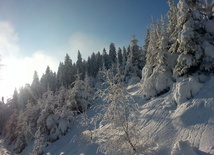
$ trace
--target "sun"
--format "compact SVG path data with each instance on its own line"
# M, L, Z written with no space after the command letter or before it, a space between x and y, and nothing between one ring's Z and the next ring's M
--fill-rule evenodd
M30 81L29 77L30 76L26 74L26 65L25 67L22 61L15 58L5 58L5 59L3 62L4 65L1 70L0 75L0 97L4 97L6 100L12 97L13 93L15 89L15 87L18 91L20 87L23 86Z
M21 87L26 85L24 84L30 84L32 83L34 71L37 71L38 74L41 79L42 74L44 73L47 66L48 64L53 70L51 71L56 71L57 67L58 67L58 63L55 59L40 52L36 53L30 57L16 58L18 57L9 57L3 58L2 64L4 65L0 71L0 98L4 96L5 100L12 97L14 92L15 88L19 91L20 86Z

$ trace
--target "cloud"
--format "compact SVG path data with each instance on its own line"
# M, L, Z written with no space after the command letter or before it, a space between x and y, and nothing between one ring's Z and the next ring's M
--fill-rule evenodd
M26 57L22 60L24 64L22 65L24 66L28 64L28 68L27 66L26 70L33 71L34 73L35 69L38 73L40 77L41 77L43 73L44 73L47 66L49 66L52 70L56 72L58 67L59 62L58 61L57 59L46 54L45 54L46 52L41 50L39 51L35 51L33 55L30 57Z
M4 58L4 65L0 73L1 77L0 84L1 86L0 91L0 95L7 97L5 98L11 97L15 88L19 89L20 87L25 85L27 83L31 84L31 83L33 79L33 75L35 70L39 73L38 74L40 78L44 72L47 66L51 66L50 67L53 71L57 71L58 63L58 61L52 57L49 56L44 54L46 52L41 51L37 51L30 57L19 58L19 59L15 57L8 57Z
M75 53L75 57L72 57L72 59L76 61L77 57L77 55L78 49L81 53L83 58L87 60L88 56L90 56L93 52L97 53L99 50L102 54L103 48L109 47L109 43L103 39L97 37L92 35L79 32L78 32L74 34L69 38L68 43L66 46L72 53Z
M15 86L18 90L19 88L27 83L31 83L33 78L33 74L35 70L37 71L40 77L41 77L44 72L48 64L53 71L57 71L58 64L58 60L46 54L47 52L42 50L36 51L30 56L22 57L20 55L20 46L18 42L19 40L18 34L15 31L14 27L8 22L4 21L0 21L0 51L1 59L0 64L3 64L3 66L0 70L0 97L3 96L7 99L7 98L11 97L15 88Z
M19 38L17 33L15 33L13 26L8 22L4 21L0 21L0 55L4 56L8 56L17 55L19 51L19 46L17 44Z

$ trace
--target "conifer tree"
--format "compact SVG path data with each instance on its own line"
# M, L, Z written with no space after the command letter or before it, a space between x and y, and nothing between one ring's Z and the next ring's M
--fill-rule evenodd
M39 98L42 96L42 89L40 84L39 77L37 71L35 71L33 76L33 80L31 85L31 89L34 96L34 97L38 99Z
M69 55L67 54L66 54L64 62L64 68L63 77L66 88L68 88L75 80L75 76L74 78L75 73L74 64L73 66L72 61Z
M24 109L26 104L29 102L31 102L35 104L37 103L37 100L33 94L31 87L29 84L24 85L26 86L20 88L19 90L18 97L19 109L22 110ZM44 92L39 92L42 93Z
M60 62L58 67L57 76L57 86L58 90L61 86L65 85L64 84L63 76L64 72L64 64L61 62Z
M110 69L112 65L116 63L117 56L116 51L116 49L114 43L111 43L109 47L109 60L108 65Z
M121 72L123 76L124 74L124 72L127 60L127 54L126 49L127 48L123 47L123 52L122 57L123 55L122 60L122 72Z
M82 58L82 56L79 50L78 53L77 60L76 64L77 70L80 75L80 77L83 81L85 75L84 70Z
M133 36L133 37L131 41L131 46L128 47L128 54L127 63L125 67L124 75L125 77L125 81L128 83L130 79L133 79L131 78L136 77L134 78L139 80L136 81L136 79L135 82L139 81L141 77L141 71L144 65L143 55L141 54L143 54L142 50L137 44L138 40L136 39L134 35Z
M18 98L18 93L17 89L15 89L13 94L12 103L12 107L16 109L20 108L19 107L19 105L18 101L19 103Z
M40 81L43 88L43 92L45 92L49 89L55 92L56 91L57 81L56 73L55 73L51 70L49 66L47 66L45 73L46 74L43 74Z
M97 69L98 70L102 68L103 64L103 58L99 51L98 52L96 55Z
M201 35L198 33L200 32L195 29L200 29L200 27L204 24L200 23L204 20L199 16L200 14L201 13L194 9L196 9L197 1L181 0L180 0L178 4L178 11L177 26L176 28L178 32L178 37L177 41L178 41L177 51L179 55L177 61L177 63L173 71L175 76L182 76L186 74L190 74L195 72L199 67L201 60L203 52L202 48L201 48L200 44L202 41ZM195 14L197 12L197 16L196 18L200 17L198 18L200 19L195 19Z
M167 32L170 36L170 37L173 41L173 43L176 39L175 36L176 38L175 30L177 23L177 9L175 5L174 4L174 0L168 0L169 10L167 14L168 20L168 26L167 31L169 32Z
M104 65L106 69L110 69L109 68L108 62L109 64L108 59L108 55L105 48L104 47L102 55L103 61L103 67Z
M146 63L142 71L142 93L145 99L149 99L154 96L158 96L169 91L170 88L172 84L172 76L171 67L173 67L168 64L172 61L168 54L169 44L169 39L166 26L165 21L163 17L161 17L161 20L152 23L150 27L147 31L147 36L145 42L144 50L146 50Z
M117 56L119 64L121 65L119 66L122 66L123 60L122 49L120 48L118 48L118 56Z
M95 78L99 70L99 66L97 65L97 61L95 53L93 52L91 56L91 67L90 65L91 69L91 73L92 77L94 77Z
M92 76L92 66L91 57L89 55L87 62L87 72L89 76Z
M73 64L72 61L69 55L67 53L65 57L64 63L60 62L57 73L56 78L57 76L57 86L59 89L62 85L66 87L66 88L70 87L73 82L75 81L75 77L74 76L77 72L78 68L79 66L83 73L83 64L81 56L81 53L79 52L80 55L79 56L78 67L77 66L74 62Z

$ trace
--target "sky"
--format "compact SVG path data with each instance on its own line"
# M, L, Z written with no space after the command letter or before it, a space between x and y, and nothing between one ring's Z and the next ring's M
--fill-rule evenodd
M139 46L143 45L147 26L151 23L151 16L155 19L159 19L161 15L165 15L168 9L167 0L0 0L0 47L1 63L3 66L0 70L0 97L3 96L7 98L11 97L15 88L18 88L26 83L31 83L34 71L36 70L41 78L48 64L53 71L57 71L58 66L60 61L64 61L64 58L67 52L75 63L77 56L77 52L79 49L84 59L85 59L94 52L102 52L103 48L107 49L112 41L117 48L123 46L127 47L130 43L131 35L135 34L139 42Z

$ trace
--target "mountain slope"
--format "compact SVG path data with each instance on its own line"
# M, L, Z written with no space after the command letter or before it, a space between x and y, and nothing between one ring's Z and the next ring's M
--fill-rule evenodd
M144 144L136 154L167 155L181 155L179 154L188 155L209 155L214 154L214 96L214 77L211 77L203 86L197 94L190 99L182 103L178 104L175 102L173 89L166 94L148 101L143 100L140 95L136 95L140 85L137 85L128 89L134 96L139 105L139 115L135 116L135 121L133 122L141 131L141 142L138 142ZM46 154L49 153L53 155L65 154L70 155L89 155L96 154L98 146L97 144L92 144L81 137L81 132L86 130L78 125L79 119L74 124L74 126L68 134L57 141L49 145L46 150ZM92 118L96 114L92 108L87 111L88 119ZM104 127L100 126L97 130L103 131ZM22 155L28 154L26 150L23 151ZM184 94L188 93L187 90ZM102 154L99 151L98 154Z

